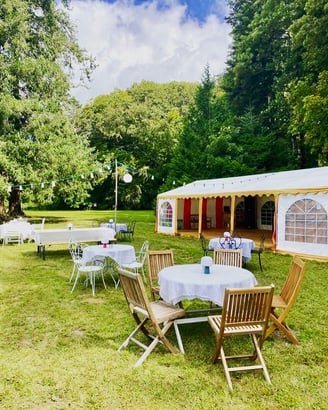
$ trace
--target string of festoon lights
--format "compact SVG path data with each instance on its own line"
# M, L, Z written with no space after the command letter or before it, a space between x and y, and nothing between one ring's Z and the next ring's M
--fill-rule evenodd
M64 183L70 181L75 181L87 179L91 180L96 179L98 175L107 175L108 176L114 173L118 175L118 167L124 168L123 181L127 183L132 181L133 175L140 174L141 170L132 167L119 162L116 160L104 164L96 170L94 169L91 171L77 175L71 175L67 177L42 181L37 183L33 182L23 182L15 184L11 184L5 185L8 192L10 192L17 189L21 191L28 188L32 189L39 188L43 189L48 187L55 188L58 183Z
M35 189L42 188L40 189L50 188L54 189L58 183L64 183L70 181L75 181L87 179L91 180L96 179L98 175L105 176L114 175L115 179L115 190L114 188L115 200L114 210L115 216L115 224L116 222L118 194L119 167L121 168L120 172L123 182L127 183L131 183L134 175L140 174L143 169L137 169L119 162L116 159L104 164L96 170L93 170L86 173L82 173L78 175L69 175L71 176L57 179L53 179L36 183L34 182L28 182L13 184L7 184L3 186L10 194L14 190L22 191L25 189ZM149 177L153 182L156 178L153 174ZM165 179L161 178L161 179L164 183ZM173 181L173 185L175 185L175 181Z

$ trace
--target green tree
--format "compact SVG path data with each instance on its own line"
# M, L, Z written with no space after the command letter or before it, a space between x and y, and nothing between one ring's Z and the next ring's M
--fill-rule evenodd
M120 184L118 202L119 207L142 208L147 209L151 208L159 188L167 176L167 165L172 156L182 124L182 119L188 105L193 99L197 84L172 82L167 84L157 84L147 81L143 81L125 90L115 90L112 94L99 96L84 107L78 120L79 133L89 139L92 147L96 148L98 161L111 162L116 158L119 164L120 173L129 172L133 174L133 184ZM107 208L114 204L114 177L113 173L93 191L93 200L103 207Z
M212 105L214 96L215 82L210 73L209 67L206 65L202 78L201 84L198 85L194 101L190 104L188 112L184 119L179 139L174 151L171 162L169 166L170 170L168 178L162 189L171 188L173 183L180 184L201 178L207 174L206 148L209 141L209 137L212 133L212 122L213 118Z
M5 201L10 186L9 199L9 214L14 215L21 214L21 194L27 200L34 200L41 205L55 201L75 207L85 203L91 184L87 181L79 181L76 176L87 172L94 163L92 152L88 147L88 141L77 136L73 127L73 120L77 105L69 93L73 64L79 64L87 79L94 64L77 45L72 27L64 10L68 5L69 1L62 1L63 9L57 7L56 1L22 0L2 0L0 7L0 194L1 211L5 212Z
M290 28L293 41L292 46L293 52L299 52L303 69L301 75L297 76L289 83L288 98L292 113L289 129L290 133L297 142L302 141L306 153L306 157L314 157L317 165L328 165L328 136L327 132L328 126L327 104L328 86L327 82L328 64L328 6L326 0L306 0L304 8L304 14L299 18L294 21Z
M232 26L233 46L223 84L225 89L238 125L251 114L257 125L253 130L253 137L249 140L249 128L240 128L239 141L244 144L245 152L258 153L259 162L258 169L260 171L302 167L312 165L313 159L305 145L305 141L300 135L296 136L288 132L292 114L292 110L288 96L290 92L290 83L295 79L303 76L305 67L302 61L302 47L293 47L293 37L291 25L303 16L305 0L282 1L278 0L245 1L239 0L230 0L231 12L228 19ZM244 158L248 165L252 167L252 155ZM265 148L265 155L261 154L260 147Z

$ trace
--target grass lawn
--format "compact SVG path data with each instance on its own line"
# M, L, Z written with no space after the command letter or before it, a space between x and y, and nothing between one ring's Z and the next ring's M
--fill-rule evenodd
M104 289L101 282L97 282L96 297L92 297L91 289L80 283L72 295L69 280L72 262L66 245L47 248L46 261L38 257L34 242L21 245L0 246L0 366L1 370L0 389L0 408L8 409L212 409L326 409L328 399L327 264L308 260L304 282L298 299L287 320L301 344L296 347L278 331L264 343L263 352L273 385L267 384L261 372L246 372L232 375L234 391L230 392L227 385L221 363L214 365L209 362L216 343L211 329L207 322L180 326L186 354L173 355L159 345L140 368L132 367L142 351L133 344L119 354L116 350L135 326L120 288L115 289L111 277L107 278L108 289ZM150 249L174 249L175 263L198 263L202 255L200 241L193 238L167 236L154 233L154 213L149 211L130 212L118 211L118 221L125 222L131 215L137 222L133 245L138 249L146 238L150 241ZM27 210L27 214L33 221L46 217L46 227L66 227L69 221L76 227L94 226L113 217L113 211L36 212ZM259 269L257 258L253 258L248 267L255 275L260 285L275 284L277 294L285 279L292 256L275 254L266 250L263 255L263 274ZM174 329L169 332L169 338L176 344ZM190 301L189 307L203 302Z

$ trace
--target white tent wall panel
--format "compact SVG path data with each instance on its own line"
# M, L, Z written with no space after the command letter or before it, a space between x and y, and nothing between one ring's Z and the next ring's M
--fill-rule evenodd
M172 199L161 199L157 201L157 219L158 217L157 226L157 232L160 233L170 234L174 235L176 228L175 224L177 223L177 219L176 214L177 211L176 206L176 200ZM168 215L168 209L173 213L170 215Z
M316 243L292 241L286 240L286 214L291 206L296 202L300 200L309 199L314 201L324 208L328 215L328 193L318 193L316 194L300 194L294 195L290 194L286 195L279 195L278 201L277 224L276 247L277 251L282 251L307 255L311 255L328 258L328 243Z

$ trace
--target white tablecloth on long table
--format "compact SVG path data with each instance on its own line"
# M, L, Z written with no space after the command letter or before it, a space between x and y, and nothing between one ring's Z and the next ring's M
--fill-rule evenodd
M73 242L96 242L105 240L110 241L115 239L115 231L109 228L73 228L71 229L47 229L35 231L33 233L35 242L40 246Z
M186 264L182 265L175 265L165 268L159 272L160 296L166 301L170 303L175 304L185 299L200 299L206 301L210 301L218 305L222 306L224 297L225 288L231 288L254 287L257 283L255 276L249 271L245 269L231 266L221 265L211 265L211 274L204 274L200 264Z
M109 257L119 264L119 265L133 262L136 258L135 249L132 245L112 244L105 247L107 248L102 247L104 245L88 246L83 249L83 259L86 263L91 260L97 256L102 256Z
M242 238L241 239L241 243L242 253L247 263L251 258L251 250L255 248L255 243L252 239ZM216 248L220 248L222 247L220 242L224 243L224 238L211 238L208 245L209 250L213 250Z

